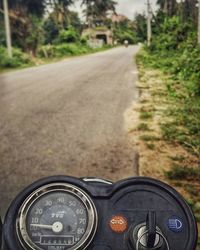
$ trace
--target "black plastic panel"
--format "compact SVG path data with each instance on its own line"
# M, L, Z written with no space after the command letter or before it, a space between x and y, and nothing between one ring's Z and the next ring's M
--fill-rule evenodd
M163 183L149 178L131 178L112 184L108 184L105 182L86 182L80 179L60 176L56 176L41 180L33 184L23 191L15 200L12 204L6 216L4 227L4 249L9 250L23 250L17 238L15 227L17 213L21 205L28 195L38 188L46 184L57 182L69 183L75 185L85 191L92 199L96 207L98 215L98 227L97 232L92 242L87 250L121 250L136 249L135 245L130 245L130 231L146 221L146 217L149 211L155 211L156 215L156 224L166 238L168 242L170 250L195 250L197 239L197 226L192 212L182 197L174 189ZM128 224L127 228L124 232L118 233L112 231L109 225L110 220L116 215L120 215L126 219ZM163 241L163 244L160 250L168 250Z

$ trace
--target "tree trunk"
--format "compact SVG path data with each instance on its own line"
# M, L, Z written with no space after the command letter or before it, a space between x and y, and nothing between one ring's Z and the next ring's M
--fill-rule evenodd
M185 0L184 4L184 8L183 13L184 21L186 21L190 18L191 19L197 24L198 16L198 11L196 6L197 2L197 0Z

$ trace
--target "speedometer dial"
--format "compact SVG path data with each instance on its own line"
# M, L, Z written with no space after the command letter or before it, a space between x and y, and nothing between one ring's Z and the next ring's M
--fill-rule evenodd
M59 183L45 186L37 190L28 197L22 206L19 212L16 226L18 237L22 245L25 249L40 250L66 250L85 249L93 238L96 231L97 223L97 215L95 207L92 201L86 193L74 186L66 184L60 184Z

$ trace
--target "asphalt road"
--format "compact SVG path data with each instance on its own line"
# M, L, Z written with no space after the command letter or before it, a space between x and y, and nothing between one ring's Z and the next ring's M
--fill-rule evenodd
M138 92L135 86L137 78L137 71L133 56L138 50L138 46L127 48L117 48L104 52L91 55L64 60L56 63L26 69L0 75L0 165L1 169L0 194L0 204L3 214L10 202L22 188L41 177L53 175L96 176L115 180L137 174L137 170L134 166L135 155L133 149L128 143L124 129L124 113L134 100L138 99Z

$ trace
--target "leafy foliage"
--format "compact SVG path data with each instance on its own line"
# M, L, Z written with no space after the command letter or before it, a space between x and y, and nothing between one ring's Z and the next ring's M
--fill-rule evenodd
M115 12L115 7L117 3L116 1L112 0L82 0L82 5L85 5L85 9L84 12L86 16L87 21L89 22L91 26L97 22L103 22L101 25L105 24L105 22L107 18L107 13L110 11Z
M128 40L130 44L135 44L137 42L136 33L134 31L133 23L127 19L121 22L115 24L114 31L114 36L116 41L117 39L119 43L124 44L122 43L126 40Z
M4 28L4 20L3 15L0 14L0 46L3 46L1 45L5 46L6 42L6 36Z
M61 57L66 56L83 54L87 52L87 49L75 44L59 44L61 45L53 46L54 54L55 52L54 57Z
M44 58L58 58L66 56L83 54L86 53L96 51L88 47L87 42L88 38L81 38L81 32L84 27L79 17L77 12L73 11L69 8L74 2L74 0L8 0L10 21L11 27L12 44L15 49L13 50L14 54L13 58L11 59L7 56L5 37L2 0L0 0L0 46L2 46L0 50L0 68L11 67L21 67L32 62L30 58L34 58L34 62L41 62L36 57ZM112 0L101 1L93 1L95 10L96 20L100 19L100 21L104 20L107 27L112 25L107 17L107 13L111 10L114 11L116 2ZM88 7L89 2L84 2Z
M73 27L69 27L68 30L64 30L60 31L58 38L58 42L61 43L74 43L78 42L80 38L78 33Z
M197 45L197 36L193 22L184 23L177 15L172 17L165 17L158 33L154 35L154 38L150 47L145 49L145 51L139 56L141 61L147 66L158 68L170 75L170 80L166 83L166 87L171 104L171 107L168 111L168 116L173 118L172 121L163 124L162 129L163 135L166 140L174 141L180 143L194 154L196 155L200 155L200 107L200 46Z
M197 6L198 0L186 0L182 1L166 0L157 0L157 3L160 7L160 11L166 15L166 16L171 17L175 15L177 15L181 16L184 21L188 21L190 19L194 21L197 20Z
M13 52L13 58L9 58L7 52L7 51L4 47L0 47L0 68L13 68L20 67L24 66L28 64L31 64L31 58L26 54L20 51L22 50L19 49L14 49Z
M104 48L97 49L93 49L88 46L84 43L86 42L84 41L81 43L61 44L55 45L47 45L43 46L39 49L38 53L41 58L60 58L68 56L72 56L85 54L94 52L102 50L107 49L106 45Z
M13 12L11 17L15 18L14 17L13 15L16 14L17 16L17 12L22 12L22 10L29 14L39 16L37 17L42 17L44 13L46 6L46 0L39 0L41 1L35 0L8 0L8 3L9 7ZM0 1L0 6L2 9L2 4Z
M44 21L43 25L44 33L44 44L52 44L54 40L58 37L59 32L59 28L56 23L53 17L51 15Z
M82 30L82 25L77 13L72 11L68 11L67 14L67 20L61 25L58 21L56 17L56 13L54 12L51 13L45 20L43 24L44 36L44 43L47 44L52 44L56 41L57 42L59 41L58 37L65 31L68 31L72 33L76 33L76 36L79 37Z
M135 19L135 30L138 43L139 42L145 42L147 39L147 34L146 29L147 31L147 25L146 18L144 14L143 15L141 14L136 14Z
M13 0L9 0L9 11L12 35L13 45L21 48L25 52L32 53L30 54L36 55L38 46L44 42L51 43L58 35L60 31L67 28L71 23L76 26L77 30L80 23L77 13L69 11L69 6L75 1L69 0ZM47 19L43 22L45 12L49 13ZM0 1L0 9L3 14L2 1ZM1 27L4 26L2 22ZM3 40L1 44L4 42Z

